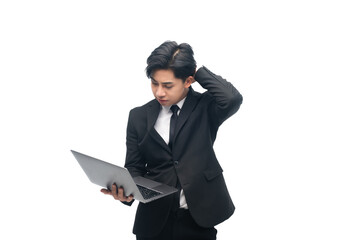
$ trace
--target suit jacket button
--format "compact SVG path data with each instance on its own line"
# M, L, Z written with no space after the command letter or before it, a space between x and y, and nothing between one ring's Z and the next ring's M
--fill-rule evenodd
M178 165L179 162L178 161L174 161L174 164L177 165Z

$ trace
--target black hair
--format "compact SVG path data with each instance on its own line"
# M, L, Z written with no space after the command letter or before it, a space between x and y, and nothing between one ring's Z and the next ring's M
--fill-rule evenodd
M196 62L193 56L193 51L191 46L187 43L183 43L178 45L175 41L166 41L154 50L148 58L147 61L146 74L148 78L151 78L153 73L157 70L161 69L165 70L169 69L172 70L176 78L180 78L184 81L190 76L194 75L196 68Z

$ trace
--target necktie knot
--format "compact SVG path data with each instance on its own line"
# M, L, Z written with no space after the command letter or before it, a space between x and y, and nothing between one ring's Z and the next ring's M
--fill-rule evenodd
M172 113L177 115L179 114L177 114L179 109L178 105L172 105L170 109L171 109Z

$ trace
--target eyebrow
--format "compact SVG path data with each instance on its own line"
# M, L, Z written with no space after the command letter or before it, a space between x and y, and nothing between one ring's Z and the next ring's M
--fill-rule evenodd
M165 85L173 84L173 82L164 82L160 84ZM157 81L153 78L151 76L151 81L159 83L157 82L159 81Z

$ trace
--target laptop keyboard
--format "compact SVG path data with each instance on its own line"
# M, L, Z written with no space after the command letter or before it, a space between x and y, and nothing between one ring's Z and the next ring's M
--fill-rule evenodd
M138 188L142 195L144 199L148 199L152 198L161 194L162 193L146 188L139 185L137 185Z

